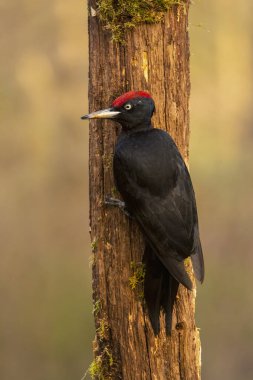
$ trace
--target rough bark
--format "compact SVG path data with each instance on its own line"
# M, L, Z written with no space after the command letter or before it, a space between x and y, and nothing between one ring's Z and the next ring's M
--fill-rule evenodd
M137 225L126 217L119 209L105 207L104 202L105 195L115 195L115 188L112 171L112 158L116 137L119 129L113 121L90 121L90 219L92 246L94 255L93 266L93 293L96 334L94 345L94 361L89 369L95 379L154 380L166 379L179 380L193 380L200 379L200 343L198 330L195 325L195 291L191 292L180 286L173 314L173 326L171 338L165 335L163 315L161 317L162 330L158 337L154 337L141 295L141 283L135 287L130 285L130 280L141 282L141 265L143 250L143 241ZM153 119L154 126L170 132L187 162L188 156L189 130L189 116L188 105L190 88L189 71L188 3L184 6L172 7L158 24L143 24L126 33L124 46L112 41L110 33L104 29L94 11L89 17L89 97L90 111L108 107L115 97L128 90L147 90L151 92L156 104L156 113ZM89 0L89 9L96 9L96 0Z

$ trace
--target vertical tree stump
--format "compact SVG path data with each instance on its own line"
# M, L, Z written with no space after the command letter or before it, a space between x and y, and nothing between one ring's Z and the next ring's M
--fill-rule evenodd
M163 316L161 316L161 332L158 337L154 336L141 295L142 269L141 262L144 249L142 237L136 223L128 219L119 209L106 207L103 202L106 195L115 195L115 188L112 171L112 159L115 141L119 129L113 121L90 121L90 218L92 247L94 255L93 266L93 287L94 315L96 327L96 338L94 344L94 360L89 370L94 379L152 380L177 379L194 380L200 379L200 343L198 330L195 325L195 291L191 292L180 286L173 314L172 336L166 337ZM156 113L153 119L154 126L169 131L187 162L188 156L189 130L189 114L188 107L190 88L189 70L188 1L182 6L173 6L165 15L163 20L156 24L142 24L126 33L124 45L112 41L111 33L105 30L96 13L96 0L89 0L89 109L93 111L108 107L114 98L129 90L150 90L156 104Z

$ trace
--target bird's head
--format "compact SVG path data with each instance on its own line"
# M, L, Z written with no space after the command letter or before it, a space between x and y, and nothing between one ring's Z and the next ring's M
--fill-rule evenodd
M151 118L155 109L155 105L153 100L151 96L148 92L142 91L129 91L114 100L110 108L105 109L94 112L83 116L82 119L93 119L97 118L100 119L113 119L121 124L124 129L128 130L138 128L141 126L151 126Z

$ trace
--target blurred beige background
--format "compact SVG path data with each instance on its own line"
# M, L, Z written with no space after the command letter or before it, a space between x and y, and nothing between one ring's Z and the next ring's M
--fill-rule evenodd
M1 19L0 34L1 61L0 76L1 81L0 186L1 234L0 296L1 301L0 324L0 380L58 380L81 379L91 360L91 344L94 334L91 298L91 271L89 267L90 246L88 230L88 136L87 124L80 121L80 116L87 111L87 73L88 67L87 44L86 5L83 1L64 2L57 0L22 0L17 4L5 1L0 2ZM203 380L249 380L253 378L253 299L251 290L253 266L252 248L253 208L252 196L253 124L252 98L253 76L253 29L252 22L253 2L249 0L233 5L227 0L201 0L192 5L190 21L192 94L191 99L191 172L196 191L206 260L206 281L202 287L198 286L197 317L202 339Z

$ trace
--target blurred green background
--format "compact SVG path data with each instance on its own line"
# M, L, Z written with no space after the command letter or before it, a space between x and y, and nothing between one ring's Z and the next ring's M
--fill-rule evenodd
M79 120L80 115L87 111L87 73L88 67L87 44L86 3L82 1L64 2L57 0L22 0L17 3L4 1L0 3L1 16L0 33L1 62L0 75L1 83L0 186L1 234L0 296L1 301L0 324L0 380L58 380L81 379L91 360L94 331L92 316L91 291L91 271L89 267L90 246L88 228L88 126ZM249 0L232 5L228 0L201 0L192 5L190 21L191 47L191 145L190 156L191 172L196 190L206 262L206 282L198 288L197 317L202 339L203 380L251 380L253 376L253 299L251 289L253 261L252 252L253 203L252 198L253 172L252 92L253 82L253 31L252 20L253 2Z

